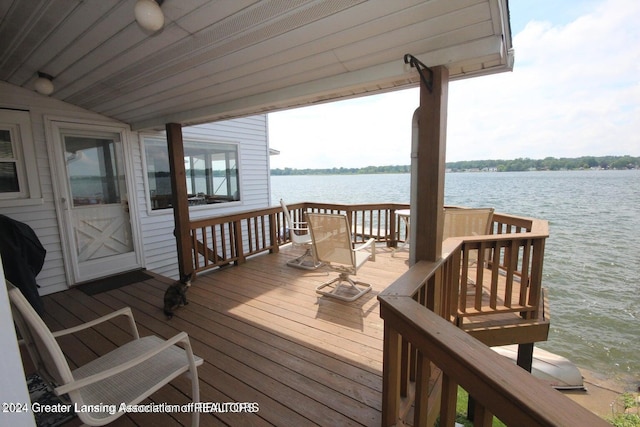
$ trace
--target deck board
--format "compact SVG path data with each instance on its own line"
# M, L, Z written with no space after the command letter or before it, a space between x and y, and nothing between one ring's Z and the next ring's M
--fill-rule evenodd
M335 275L326 268L312 271L288 267L285 262L299 255L300 248L283 247L279 253L254 257L239 267L229 267L199 276L189 291L189 305L178 309L173 319L167 321L161 309L164 291L171 280L157 275L145 281L91 296L74 289L45 297L45 320L53 330L69 327L126 306L132 307L141 336L152 334L167 338L183 330L189 334L195 353L206 360L199 369L201 400L207 402L258 402L261 410L255 414L201 414L201 426L236 425L276 426L307 425L347 426L352 425L380 425L383 326L376 296L408 268L406 257L391 258L391 249L380 248L376 261L367 263L358 274L358 278L373 284L373 290L352 304L320 297L314 288ZM106 325L61 341L73 365L80 364L129 340L127 322L114 321L113 325ZM112 424L118 426L141 425L190 425L191 414L129 414ZM151 396L152 402L187 403L190 399L190 382L181 377ZM67 426L79 425L76 419Z
M338 274L326 268L311 271L288 267L286 262L300 255L301 248L283 246L278 253L256 256L241 265L199 275L188 292L189 304L176 310L174 318L168 321L162 311L164 291L173 280L151 273L151 279L90 296L75 288L45 297L45 322L54 330L70 327L127 306L132 308L141 336L153 334L167 339L181 331L188 332L195 353L206 361L199 369L201 402L258 402L260 409L258 413L222 413L201 415L201 426L248 425L263 426L324 425L328 426L379 425L381 420L383 323L379 316L379 305L376 296L408 269L408 252L398 252L392 257L392 249L378 246L376 261L366 263L357 275L358 279L372 284L372 291L351 303L319 296L314 288ZM59 339L72 366L81 365L130 340L129 326L125 319L119 318L90 330ZM191 414L174 413L170 414L129 414L117 420L113 426L190 425ZM187 378L178 378L144 402L190 403L191 387ZM466 329L482 319L471 317ZM66 423L67 427L79 425L78 419Z

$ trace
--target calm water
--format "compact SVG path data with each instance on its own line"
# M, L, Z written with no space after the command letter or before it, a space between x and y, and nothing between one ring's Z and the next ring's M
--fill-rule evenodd
M552 324L549 340L540 347L564 356L585 368L636 386L640 383L640 209L640 171L569 171L561 172L473 173L450 173L446 175L445 203L473 207L494 207L496 211L549 220L550 236L546 244L543 284L549 291ZM272 177L272 204L277 204L280 198L290 203L307 201L345 203L409 202L409 174L386 175Z

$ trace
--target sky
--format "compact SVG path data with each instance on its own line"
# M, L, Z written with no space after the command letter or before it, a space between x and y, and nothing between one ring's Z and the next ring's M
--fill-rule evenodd
M510 18L515 59L514 71L450 82L449 90L446 158L448 162L467 160L623 155L640 156L640 0L509 0ZM419 92L416 88L268 114L270 147L281 153L271 157L271 168L317 168L410 165L411 118L419 103Z

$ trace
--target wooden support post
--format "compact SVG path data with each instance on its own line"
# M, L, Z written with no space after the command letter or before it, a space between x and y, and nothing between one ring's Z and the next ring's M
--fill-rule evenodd
M393 426L397 425L399 407L400 387L400 352L401 338L399 334L389 326L387 321L384 321L383 357L382 412L381 426Z
M269 253L278 253L279 251L278 237L277 232L278 228L277 215L275 214L270 214L268 218L269 218L269 228L270 248Z
M531 372L533 359L534 343L522 343L518 344L517 365L529 372Z
M235 220L232 225L233 235L233 239L235 248L236 256L237 256L236 265L243 264L246 260L243 247L242 230L242 225L241 220ZM251 226L248 223L247 228Z
M439 66L433 69L433 87L431 93L421 79L420 92L420 106L414 117L414 131L412 152L411 217L411 240L413 247L410 262L411 266L420 260L435 261L441 257L442 246L443 224L446 132L448 89L449 74L447 67Z
M166 129L169 158L171 186L172 190L172 200L174 216L174 234L176 238L178 256L179 274L183 277L193 272L193 258L190 235L188 198L186 184L186 174L184 162L184 150L181 125L176 123L166 123Z
M396 221L397 215L395 209L389 209L389 220L390 240L386 242L388 247L396 248L398 243L399 234L400 228L399 230L400 221ZM405 239L409 237L406 235Z

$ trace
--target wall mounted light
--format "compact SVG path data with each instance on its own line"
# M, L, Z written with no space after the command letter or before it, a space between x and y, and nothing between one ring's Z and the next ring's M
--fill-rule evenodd
M52 82L53 78L51 75L42 72L38 72L38 77L34 83L34 89L39 93L46 96L51 95L54 91L54 86Z
M164 16L160 6L164 0L138 0L134 8L134 15L137 22L143 29L151 32L155 32L161 29L164 24Z

